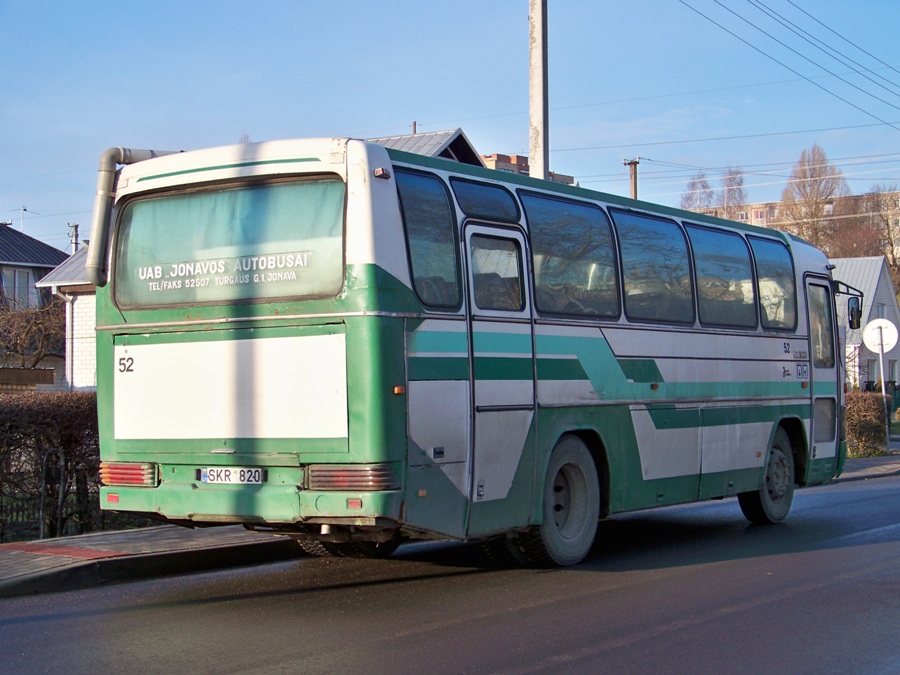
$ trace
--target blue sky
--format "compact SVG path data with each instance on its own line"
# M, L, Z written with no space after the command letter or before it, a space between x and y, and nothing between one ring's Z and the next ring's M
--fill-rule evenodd
M315 136L368 137L407 133L415 120L421 132L461 127L481 153L528 153L528 0L384 1L238 0L97 0L71 1L0 0L0 218L59 248L67 249L67 223L81 223L81 236L87 239L99 155L110 146L179 150L237 143L245 133L252 141ZM549 0L550 98L550 169L575 176L583 186L618 194L628 193L628 172L622 160L639 156L640 197L676 206L691 174L702 168L715 186L725 166L743 167L749 200L776 200L802 150L817 142L845 175L853 193L863 193L876 184L900 184L900 60L895 49L900 3L893 0L654 0L606 1ZM846 62L835 61L774 21L765 8L839 50Z

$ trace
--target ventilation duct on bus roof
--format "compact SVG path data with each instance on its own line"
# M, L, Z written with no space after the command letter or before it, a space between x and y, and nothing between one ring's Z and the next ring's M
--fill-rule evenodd
M114 196L114 188L117 166L134 163L173 153L172 151L157 151L114 147L106 150L101 157L99 165L97 187L91 227L91 238L85 267L89 281L99 287L106 285L108 272L107 267L109 239L109 222Z

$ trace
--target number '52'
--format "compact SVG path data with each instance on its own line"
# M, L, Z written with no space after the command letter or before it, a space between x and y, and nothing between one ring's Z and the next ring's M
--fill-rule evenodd
M120 373L129 372L133 372L134 359L131 357L123 357L118 360L118 370Z

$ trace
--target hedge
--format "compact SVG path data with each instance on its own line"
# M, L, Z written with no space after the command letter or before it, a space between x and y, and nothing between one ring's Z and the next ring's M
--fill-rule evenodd
M886 412L890 401L876 393L848 393L846 397L847 408L846 425L848 448L848 456L853 458L883 455L886 451Z
M46 462L46 483L44 498L44 536L55 536L84 533L104 529L150 524L147 520L99 511L99 452L96 393L90 392L62 393L28 393L0 394L0 541L35 539L39 536L43 466ZM60 456L64 457L64 472L60 471ZM60 488L62 500L60 509Z

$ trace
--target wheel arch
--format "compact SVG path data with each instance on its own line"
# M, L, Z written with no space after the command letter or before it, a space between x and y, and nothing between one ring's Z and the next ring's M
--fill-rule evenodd
M782 428L788 436L791 443L795 474L795 480L798 485L805 485L809 463L808 441L803 421L796 417L787 417L782 419L773 427L770 439L770 445L778 428Z
M609 466L606 446L598 432L593 428L569 430L567 433L578 437L587 447L594 462L601 493L600 514L601 518L605 518L609 513L610 503Z

